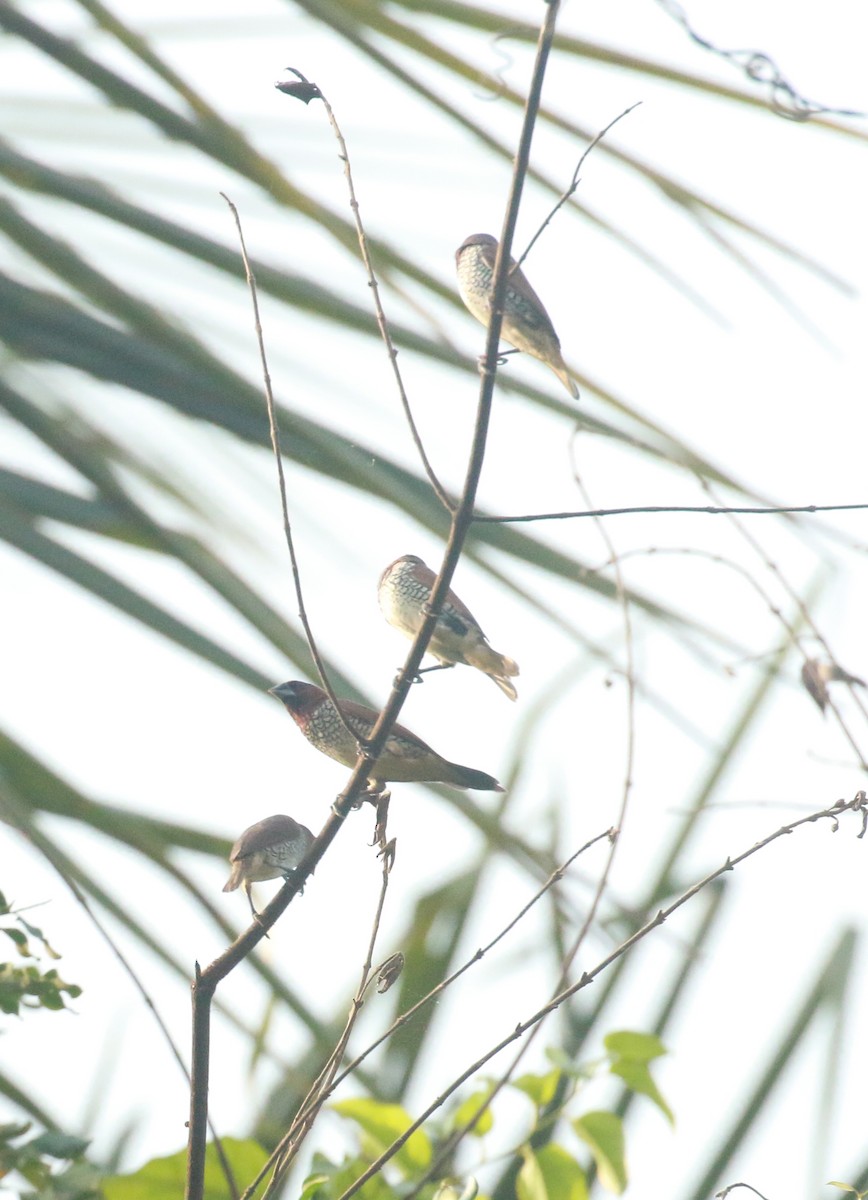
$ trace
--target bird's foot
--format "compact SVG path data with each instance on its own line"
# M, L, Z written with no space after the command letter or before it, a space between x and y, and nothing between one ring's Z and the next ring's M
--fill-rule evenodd
M265 938L270 939L270 935L267 928L264 923L261 914L252 907L254 922L262 928Z
M392 688L398 688L403 670L403 666L397 669L397 670L392 682ZM411 685L419 684L423 682L421 677L422 672L418 671L411 677L410 681Z
M376 797L377 807L377 814L372 845L376 844L379 848L381 855L386 855L389 845L386 839L386 832L389 804L392 792L384 787ZM394 860L394 847L389 858L384 858L385 870L389 871Z
M516 353L515 349L507 351L499 351L496 360L495 360L497 367L501 367L506 366L506 355ZM484 374L486 366L486 355L480 355L477 360L478 370L480 374Z

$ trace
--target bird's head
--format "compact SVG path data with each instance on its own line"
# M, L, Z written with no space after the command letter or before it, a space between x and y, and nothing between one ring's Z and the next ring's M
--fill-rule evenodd
M490 234L480 233L476 233L467 237L461 244L456 252L456 261L460 260L462 253L467 249L473 246L480 246L497 247L497 239Z
M273 695L281 701L296 721L301 725L314 709L327 697L320 687L300 681L287 681L269 689L269 693Z
M383 584L393 571L403 566L423 566L425 565L422 559L414 555L407 554L400 557L389 564L381 574L379 582L379 587Z

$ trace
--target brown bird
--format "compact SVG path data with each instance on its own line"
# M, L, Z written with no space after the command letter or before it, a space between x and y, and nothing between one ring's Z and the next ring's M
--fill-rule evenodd
M379 714L374 710L351 700L340 700L340 710L357 737L350 735L325 692L317 686L298 681L287 681L268 690L283 703L306 738L318 750L348 767L355 766L359 752L357 740L364 743L369 737ZM493 777L481 771L450 762L439 755L421 739L403 726L396 724L389 735L383 751L372 767L369 782L370 791L378 794L388 782L441 782L455 787L502 792L503 788Z
M516 349L527 353L548 365L575 399L579 394L562 356L559 339L545 308L523 273L510 258L501 331L502 338ZM478 233L467 237L455 253L461 298L471 314L487 328L490 321L494 268L498 242L492 235Z
M818 659L807 659L802 666L801 673L802 682L806 689L820 709L824 713L830 698L827 686L828 682L843 682L853 685L866 686L865 681L847 672L836 664Z
M476 619L454 592L449 590L427 648L428 652L447 668L460 663L476 668L490 677L511 700L517 699L517 692L509 677L519 675L519 667L513 660L493 650ZM424 606L429 602L436 576L418 556L404 555L389 565L381 575L378 588L379 605L387 621L410 638L414 638L425 618Z
M222 891L231 892L243 884L254 917L258 916L252 900L251 883L288 876L299 865L314 841L314 835L310 830L287 815L277 814L259 821L247 828L240 836L233 847L230 856L232 872Z

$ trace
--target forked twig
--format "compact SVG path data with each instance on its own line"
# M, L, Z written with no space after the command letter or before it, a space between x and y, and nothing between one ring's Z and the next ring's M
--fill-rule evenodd
M531 239L526 248L516 262L516 269L520 268L538 239L560 209L576 191L580 180L580 171L585 161L597 145L616 124L630 113L643 102L638 101L622 112L611 121L593 138L580 157L576 166L569 186L556 202Z

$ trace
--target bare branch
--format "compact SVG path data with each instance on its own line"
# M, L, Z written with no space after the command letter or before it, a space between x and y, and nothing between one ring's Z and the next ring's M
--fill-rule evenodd
M394 852L382 853L382 881L366 955L359 982L344 1029L325 1065L303 1101L291 1126L243 1194L241 1200L251 1200L259 1184L273 1166L273 1174L261 1200L266 1200L276 1193L296 1157L321 1109L334 1087L333 1080L364 1002L364 996L371 983L378 977L379 970L371 972L374 950L379 932L391 869L394 862Z
M652 505L607 509L584 510L498 516L481 514L475 514L473 520L478 523L526 523L540 521L606 517L626 515L648 514L685 513L711 515L771 515L849 511L859 511L868 509L868 503L857 504L823 505L733 507L712 505L700 506Z
M396 1154L411 1136L457 1089L504 1049L517 1040L565 1002L596 980L605 970L666 921L671 915L714 881L780 838L790 834L800 826L826 819L832 820L832 832L838 832L840 815L849 811L861 815L861 830L857 836L862 839L868 829L868 793L861 791L850 801L839 800L834 806L812 813L780 828L734 858L727 858L723 864L683 892L667 907L659 910L650 920L572 985L565 989L488 1050L448 1085L424 1111L341 1195L337 1200L348 1200Z

